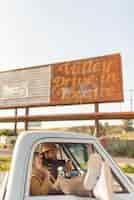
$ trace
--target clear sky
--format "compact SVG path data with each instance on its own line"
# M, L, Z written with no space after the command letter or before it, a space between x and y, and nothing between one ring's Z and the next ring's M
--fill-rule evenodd
M134 50L134 2L131 0L100 0L102 1L94 0L37 0L1 0L0 3L0 70L7 70L7 69L31 66L35 65L53 63L55 62L86 57L94 57L118 52L122 55L124 89L133 89L134 83L134 58L133 54ZM116 112L116 105L115 110Z

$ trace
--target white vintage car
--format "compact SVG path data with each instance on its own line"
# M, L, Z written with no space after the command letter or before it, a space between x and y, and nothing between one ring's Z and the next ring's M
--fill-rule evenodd
M35 151L40 151L40 146L45 143L55 143L59 150L57 157L58 161L63 160L61 161L71 160L73 165L73 176L81 176L81 174L86 172L86 166L88 159L90 155L88 148L91 144L95 151L99 153L101 157L104 161L107 161L111 169L113 178L113 200L134 200L134 185L131 181L120 169L116 163L106 151L98 141L95 137L90 136L86 134L73 133L67 132L43 132L41 131L29 132L30 131L23 133L18 137L14 151L10 172L8 176L6 176L0 189L0 200L55 200L55 198L62 200L66 199L73 200L95 199L95 197L84 196L80 195L59 193L55 194L32 196L30 193L30 185L32 166L33 156Z

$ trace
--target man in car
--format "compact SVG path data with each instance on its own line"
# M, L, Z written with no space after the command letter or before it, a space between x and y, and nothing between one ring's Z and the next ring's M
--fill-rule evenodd
M56 145L51 143L46 143L42 145L41 153L43 161L43 165L47 168L53 178L53 187L58 191L62 191L63 193L68 194L84 195L88 196L92 189L95 184L96 180L99 175L100 171L101 161L102 161L100 157L97 153L92 153L89 160L88 165L89 170L88 171L88 176L84 176L86 175L85 174L73 177L68 176L69 178L66 177L66 173L67 174L71 173L73 167L72 166L72 162L69 161L65 162L65 160L58 160L57 157L57 152L58 150ZM61 167L61 165L64 169L65 174L63 175L59 175L58 177L58 167ZM85 188L84 183L85 182L86 182L86 186ZM88 177L88 184L87 182L87 177ZM92 151L92 149L89 150Z
M41 155L43 163L43 167L44 165L48 170L53 178L53 181L54 183L57 178L58 174L58 168L60 167L64 168L63 169L66 173L66 175L69 175L71 173L72 169L72 164L71 160L66 161L61 159L57 159L58 149L56 145L57 144L49 143L44 143L46 144L42 144L41 151Z
M63 192L65 194L70 194L82 196L89 196L89 194L91 190L95 183L96 177L98 173L99 167L101 161L100 157L96 156L98 155L90 156L90 161L88 164L88 168L90 168L90 170L87 175L88 175L85 179L85 174L82 175L69 178L69 179L61 175L56 178L58 179L52 178L51 171L49 174L49 169L45 167L43 167L42 162L42 158L41 158L39 153L35 153L34 156L33 160L32 173L30 189L30 194L33 195L42 195L55 194ZM56 153L49 152L49 159L55 160L56 158ZM50 145L44 147L47 147L46 150L49 146L50 150L51 150L55 151L56 146ZM85 189L84 182L86 182L86 187ZM50 166L53 167L55 166ZM95 167L98 166L97 168Z

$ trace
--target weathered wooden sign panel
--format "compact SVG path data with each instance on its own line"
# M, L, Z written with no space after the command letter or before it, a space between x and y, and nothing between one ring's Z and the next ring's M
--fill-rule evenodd
M94 58L84 59L73 61L48 65L33 67L22 69L3 72L0 73L0 108L13 107L33 106L48 105L55 105L74 104L108 102L118 102L123 100L122 76L121 67L121 58L119 54L115 54L111 55Z
M53 67L52 72L53 76L52 81L52 93L51 101L60 104L86 103L105 102L109 102L122 101L123 99L122 79L121 66L121 59L119 54L112 55L94 58L68 62L56 64Z

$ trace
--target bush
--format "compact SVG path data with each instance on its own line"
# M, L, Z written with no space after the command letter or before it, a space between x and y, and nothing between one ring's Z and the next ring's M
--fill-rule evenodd
M6 136L10 136L13 135L13 131L9 129L1 129L0 132L0 136L4 136L2 135Z
M10 169L11 157L11 156L6 157L8 156L1 156L0 159L0 171L8 171Z
M7 163L0 163L0 171L9 171L10 167L10 162L5 162Z
M113 156L119 156L134 157L134 141L132 140L125 140L115 139L111 139L109 140L108 140L106 148L109 153Z
M1 156L0 158L0 162L10 162L12 158L10 157L12 156Z
M129 173L134 173L134 166L126 164L127 165L121 166L119 167L124 171L122 172Z

